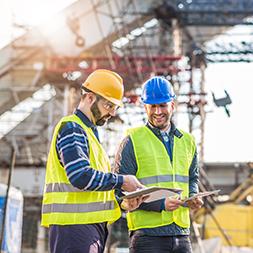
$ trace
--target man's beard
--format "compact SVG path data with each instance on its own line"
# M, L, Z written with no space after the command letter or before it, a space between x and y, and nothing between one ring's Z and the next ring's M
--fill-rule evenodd
M102 117L101 118L101 113L97 105L97 102L95 102L91 107L91 111L93 115L95 122L96 125L99 126L103 126L110 117L111 117L110 114L105 115Z
M159 124L155 123L154 117L152 114L151 117L150 116L149 121L151 124L152 125L157 128L161 130L165 129L170 124L171 116L172 115L164 114L164 122L163 124Z

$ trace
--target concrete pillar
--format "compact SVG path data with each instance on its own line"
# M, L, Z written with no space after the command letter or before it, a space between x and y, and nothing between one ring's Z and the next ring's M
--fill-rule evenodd
M46 249L45 231L45 227L42 227L40 224L40 220L38 223L37 243L36 253L45 253L47 252Z

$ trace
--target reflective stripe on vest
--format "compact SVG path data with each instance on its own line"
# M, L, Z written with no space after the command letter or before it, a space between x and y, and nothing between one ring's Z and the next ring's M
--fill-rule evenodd
M90 192L92 191L82 190L75 187L70 184L62 183L53 183L51 184L46 184L45 188L45 192L47 193L54 192Z
M114 208L114 201L109 201L105 203L98 202L85 204L53 204L43 205L42 212L43 213L59 213L57 212L64 213L78 213L93 212L107 210L113 210Z
M64 123L69 122L74 122L80 125L86 133L89 145L89 154L90 164L93 169L106 173L110 172L110 163L109 159L100 143L98 141L91 129L86 126L76 115L72 115L63 118L57 125L54 131L47 163L46 176L43 199L42 214L41 224L47 227L52 224L64 225L79 224L86 224L106 222L112 223L122 216L114 194L114 190L106 191L86 191L78 189L71 185L64 168L59 161L56 149L56 141L59 130Z
M75 187L70 184L62 183L53 183L49 184L46 184L45 188L45 192L47 193L54 192L83 192L83 190L81 190Z
M138 169L137 170L136 176L140 182L147 186L158 186L172 188L180 188L183 190L182 197L188 197L189 187L189 169L195 153L195 143L193 138L191 135L181 131L183 134L181 138L174 136L173 155L172 164L171 162L165 146L148 127L139 127L128 130L128 133L133 144L136 161ZM127 213L127 222L130 230L135 230L143 228L150 228L168 225L174 222L179 226L186 228L190 227L189 209L185 207L179 207L178 209L172 212L163 211L161 212L138 210Z
M175 176L175 180L173 180L173 175L161 175L157 176L153 176L151 177L140 178L139 181L143 184L147 185L149 184L153 184L167 182L171 182L175 181L178 182L187 183L189 181L189 177L188 176L176 175Z

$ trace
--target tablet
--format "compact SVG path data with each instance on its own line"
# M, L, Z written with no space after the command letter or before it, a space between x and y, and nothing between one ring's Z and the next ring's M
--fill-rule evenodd
M192 200L198 197L202 198L205 197L212 195L216 195L220 192L220 188L219 190L209 191L201 192L190 197L182 200L184 203L188 201Z
M136 198L134 197L149 195L149 197L143 202L150 202L154 201L168 197L179 197L182 191L182 189L176 188L168 188L164 187L152 186L153 187L149 187L137 190L133 192L123 192L125 195L121 197L121 199L125 199Z

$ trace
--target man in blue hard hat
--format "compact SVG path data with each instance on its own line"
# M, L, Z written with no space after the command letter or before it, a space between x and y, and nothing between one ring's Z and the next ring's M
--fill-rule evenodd
M171 120L175 104L175 95L171 83L163 77L159 76L155 76L145 82L143 86L142 98L148 119L147 125L127 130L128 134L121 144L116 156L115 166L115 170L122 174L130 174L135 175L142 184L146 186L158 186L172 188L180 188L183 190L181 198L185 198L194 195L198 192L198 177L199 173L197 163L197 157L195 141L192 135L177 128ZM192 252L189 236L190 230L190 222L189 209L197 209L201 207L203 203L201 199L197 198L184 204L182 200L173 198L167 198L147 203L143 203L139 206L131 200L124 200L121 204L121 208L127 210L127 221L130 232L130 252L135 253L139 252L143 253L148 252L170 252L181 253Z

